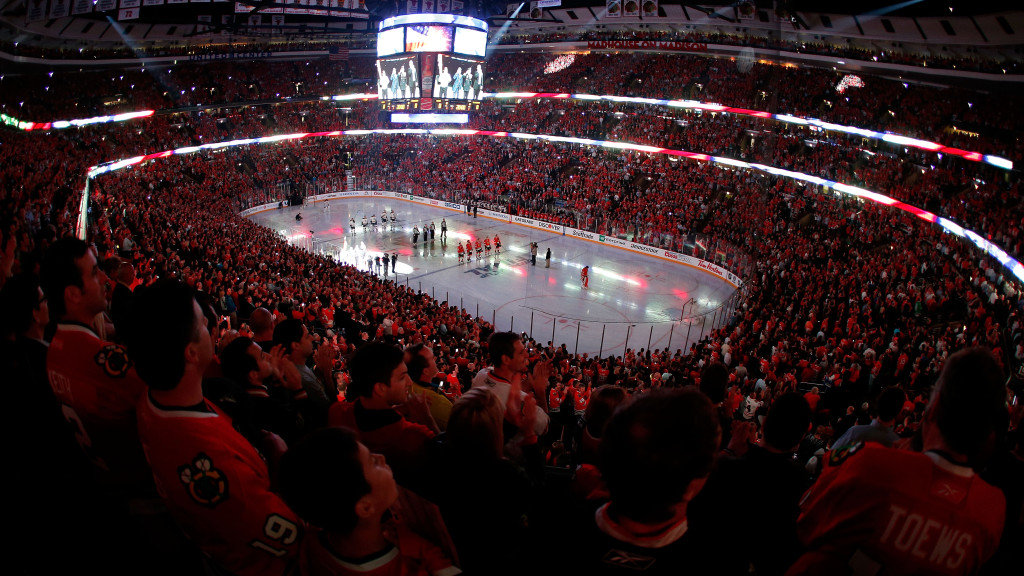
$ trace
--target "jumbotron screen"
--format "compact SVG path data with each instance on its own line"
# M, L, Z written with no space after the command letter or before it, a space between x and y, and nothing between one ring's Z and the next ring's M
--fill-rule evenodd
M475 18L445 14L414 14L389 18L381 22L378 35L377 54L378 94L382 109L397 112L467 112L479 109L484 88L487 23Z

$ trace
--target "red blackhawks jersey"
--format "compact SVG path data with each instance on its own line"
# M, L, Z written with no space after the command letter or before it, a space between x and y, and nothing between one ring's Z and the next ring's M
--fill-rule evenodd
M958 575L975 573L997 549L1004 521L1004 497L1000 491L982 480L968 468L955 465L933 453L917 453L891 449L875 444L859 444L830 452L820 479L803 497L798 525L799 537L808 550L790 569L788 574L894 574Z
M342 558L332 550L323 532L312 527L303 542L299 565L299 575L304 576L452 576L462 573L444 554L440 548L400 525L387 525L385 536L392 546L381 554L371 558L355 559Z
M136 422L136 407L145 390L145 385L135 372L123 347L100 339L90 328L80 324L60 323L57 328L47 354L47 373L52 388L62 407L63 414L72 427L78 442L98 469L104 471L104 479L116 485L125 487L150 485L150 474L139 441Z
M207 402L208 411L190 410L164 410L154 405L147 393L139 403L138 414L139 433L161 497L175 521L193 541L221 567L239 576L283 575L297 556L303 524L279 496L271 491L270 475L264 459L232 426L231 419Z

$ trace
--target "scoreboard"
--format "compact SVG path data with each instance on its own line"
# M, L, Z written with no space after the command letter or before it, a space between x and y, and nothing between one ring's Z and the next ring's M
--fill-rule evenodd
M487 22L472 17L444 14L413 14L388 18L379 24L376 65L379 101L383 110L405 113L392 118L404 122L416 121L417 115L430 122L465 122L468 117L467 113L479 109L483 92L487 30ZM446 112L460 113L446 116Z

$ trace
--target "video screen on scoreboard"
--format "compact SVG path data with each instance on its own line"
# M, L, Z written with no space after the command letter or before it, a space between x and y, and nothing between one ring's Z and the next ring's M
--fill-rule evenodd
M455 28L454 52L467 55L483 57L485 55L487 43L487 32L465 28Z
M484 60L476 58L467 58L439 53L436 57L436 65L431 84L431 95L435 100L434 109L465 109L465 101L475 102L476 106L471 109L477 109L483 93L484 71Z
M401 53L405 51L404 36L404 28L395 28L378 33L377 52L378 57L388 56Z
M453 30L450 26L434 25L414 25L406 27L405 52L452 52L453 40Z
M407 105L396 107L398 101L418 100L421 95L421 73L417 55L377 59L376 63L378 75L378 92L380 101L388 109L408 109ZM394 106L385 104L387 102L395 102Z

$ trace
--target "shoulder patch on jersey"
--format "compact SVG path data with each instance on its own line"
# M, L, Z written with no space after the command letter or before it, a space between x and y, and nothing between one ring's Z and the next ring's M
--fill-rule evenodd
M859 451L864 446L864 442L859 442L852 445L847 445L833 449L830 453L828 461L829 466L839 466L849 458Z
M181 482L185 485L191 498L201 505L213 508L228 498L228 485L226 476L219 470L213 467L212 460L205 454L201 452L193 459L191 464L180 466L178 470Z
M123 347L112 344L108 344L101 349L94 357L95 362L111 377L124 377L128 372L132 365L132 363Z

